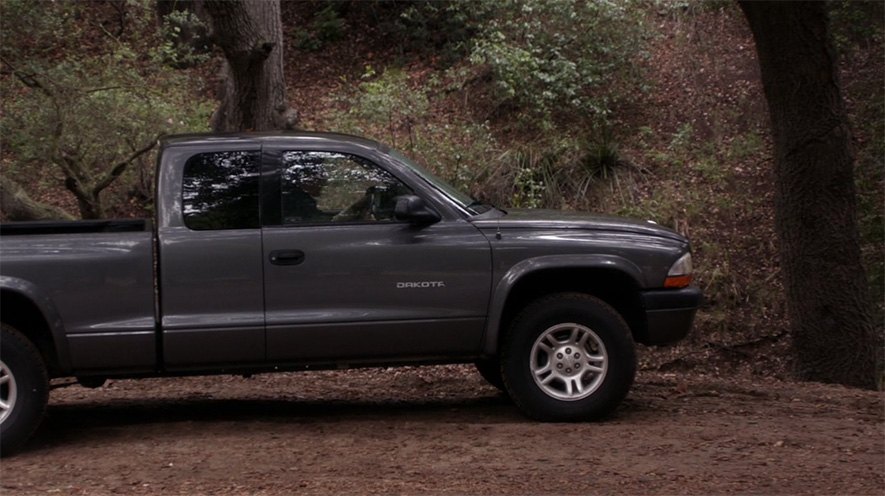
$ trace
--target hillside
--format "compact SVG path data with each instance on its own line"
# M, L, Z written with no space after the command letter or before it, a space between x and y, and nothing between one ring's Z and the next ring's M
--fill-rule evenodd
M322 11L322 3L285 6L291 50L287 52L290 97L302 114L307 129L355 131L406 149L477 195L502 206L525 205L586 210L651 219L685 233L693 239L699 283L708 299L691 339L675 348L647 351L642 355L645 368L664 370L694 369L727 374L740 371L784 377L790 374L789 343L774 229L771 143L752 36L738 8L727 3L646 11L643 24L650 27L641 69L647 89L639 97L614 109L615 121L609 136L595 138L601 147L615 154L615 167L594 178L569 162L571 150L557 142L559 136L513 126L513 114L489 109L489 83L480 78L462 86L445 84L459 68L428 55L410 39L391 43L377 35L364 11L343 13L342 37L315 49L297 49L297 26L311 25ZM882 238L883 170L882 144L883 60L875 55L882 46L882 29L861 44L844 40L843 75L846 97L855 126L867 259L878 301L882 301ZM363 112L366 105L377 105L395 124L353 123L352 114ZM535 204L520 183L519 167L525 163L534 170L531 187L542 190ZM368 82L381 80L393 99L365 101L378 87L366 88ZM466 174L442 154L474 157ZM422 98L427 98L427 111L409 113ZM392 72L402 79L392 83L383 78ZM422 135L429 135L434 145L422 144Z
M547 69L536 60L496 44L484 20L489 2L465 3L443 12L437 3L410 7L407 2L283 2L285 68L290 104L299 111L303 129L338 131L367 135L401 149L472 194L501 206L576 209L650 219L688 235L693 241L698 284L708 298L690 338L675 348L642 351L642 367L651 371L747 372L784 378L790 374L789 341L774 229L771 143L752 37L739 10L729 2L632 4L583 19L588 26L569 24L559 12L546 12L545 20L561 31L552 32L535 18L518 13L500 21L499 30L516 29L537 39L565 32L586 43L581 78L599 81L576 94L566 71L541 84L533 77ZM66 126L82 136L97 136L133 147L159 132L205 131L219 85L220 53L183 53L157 21L151 3L53 3L49 13L35 11L27 2L10 0L3 4L4 52L1 172L24 185L32 198L76 213L77 201L64 187L61 174L41 159L39 143L50 131L43 117L51 106L32 99L40 90L15 78L10 63L63 88L82 85L125 88L100 99L83 101L57 93ZM843 91L853 122L865 259L881 323L885 269L885 236L883 230L885 131L885 68L881 6L840 4L834 10L834 26L842 62ZM105 193L108 217L145 216L151 213L152 158L144 155ZM95 168L110 160L95 151ZM565 94L574 105L561 104Z

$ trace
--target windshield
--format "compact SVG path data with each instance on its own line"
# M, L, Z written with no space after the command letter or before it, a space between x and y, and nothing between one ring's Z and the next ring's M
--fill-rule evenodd
M410 168L427 183L450 198L463 209L472 214L480 214L488 211L495 207L476 200L469 195L457 189L432 173L419 164L413 161L399 152L394 150L390 150L390 155Z

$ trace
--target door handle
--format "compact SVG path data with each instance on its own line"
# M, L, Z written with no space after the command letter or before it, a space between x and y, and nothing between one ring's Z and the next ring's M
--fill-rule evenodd
M297 265L303 262L305 258L305 253L300 250L276 250L270 252L269 257L270 262L275 265Z

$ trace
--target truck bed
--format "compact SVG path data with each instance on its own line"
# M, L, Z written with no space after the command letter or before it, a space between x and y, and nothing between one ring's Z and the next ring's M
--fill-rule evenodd
M153 251L153 236L148 220L100 220L94 221L9 223L0 225L1 281L6 291L17 293L39 306L59 347L60 363L60 373L91 370L150 371L156 367L156 328ZM3 312L18 310L4 307Z
M4 236L19 235L42 235L53 234L98 233L145 232L151 231L150 221L146 219L112 219L109 220L48 221L0 223L0 235Z

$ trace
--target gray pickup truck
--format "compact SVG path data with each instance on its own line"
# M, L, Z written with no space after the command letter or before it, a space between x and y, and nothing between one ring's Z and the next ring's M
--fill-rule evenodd
M634 342L661 346L686 336L702 295L691 283L690 245L682 235L652 223L564 212L503 210L471 199L391 148L362 138L322 133L173 136L163 139L158 161L156 219L0 224L0 297L2 328L0 362L0 450L4 455L21 446L37 427L48 403L49 378L76 377L83 386L100 386L105 379L210 374L248 374L286 370L472 362L487 381L506 392L527 416L544 421L575 421L601 417L619 405L633 382L636 366Z

